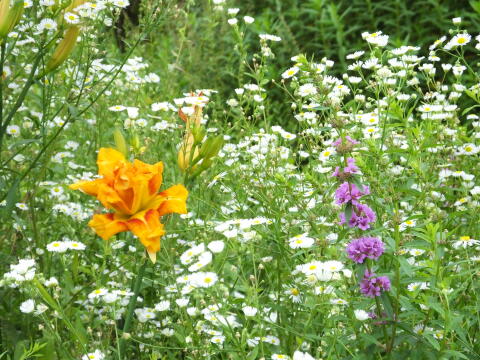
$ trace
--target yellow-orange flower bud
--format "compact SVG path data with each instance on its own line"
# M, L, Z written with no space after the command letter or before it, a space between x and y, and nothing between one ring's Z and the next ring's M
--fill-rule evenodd
M14 27L20 20L24 10L24 5L23 1L18 1L20 0L15 1L12 7L10 5L10 0L0 0L0 38L4 38L11 32Z
M68 57L72 51L76 44L78 36L80 32L80 28L77 26L70 26L66 31L64 37L57 46L50 60L47 64L45 73L48 73L54 70L64 62Z
M193 148L195 141L194 137L191 133L187 133L182 144L179 149L177 158L178 166L182 171L186 171L190 166L192 161L198 157L199 153L198 147L196 145L194 151ZM193 150L193 155L192 153Z
M128 156L128 147L125 139L121 130L117 128L113 133L115 145L117 150L123 154L127 159Z

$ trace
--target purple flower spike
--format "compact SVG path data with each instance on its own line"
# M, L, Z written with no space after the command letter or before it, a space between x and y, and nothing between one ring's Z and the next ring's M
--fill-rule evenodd
M347 254L350 259L357 263L363 263L366 258L376 260L383 254L384 250L384 243L379 239L375 237L362 237L357 239L352 240L348 245L346 249Z
M360 290L363 295L373 298L381 295L382 292L389 291L391 287L390 279L386 276L382 276L376 277L375 273L370 272L366 270L363 278L360 284Z

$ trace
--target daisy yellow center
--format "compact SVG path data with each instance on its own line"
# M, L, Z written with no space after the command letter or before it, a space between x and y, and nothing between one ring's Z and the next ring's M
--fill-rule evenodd
M298 296L299 294L299 293L298 289L294 288L293 288L291 289L290 290L291 294L295 296Z
M462 241L469 241L470 240L470 236L461 236L460 239Z
M207 283L211 283L212 281L212 279L208 277L204 279L204 282Z
M309 270L314 270L318 267L316 265L310 265Z
M457 44L462 44L466 43L466 38L462 37L460 37L461 38L458 38L457 42L459 43Z
M467 146L466 148L465 146L465 151L470 152L473 150L471 146Z

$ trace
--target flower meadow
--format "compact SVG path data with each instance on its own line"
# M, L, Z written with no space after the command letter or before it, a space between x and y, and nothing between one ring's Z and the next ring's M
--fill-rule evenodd
M412 44L378 30L355 33L362 44L335 60L311 53L295 53L288 38L271 30L267 17L257 16L231 0L194 1L143 1L137 27L132 19L125 38L113 37L119 21L134 4L133 0L0 0L0 360L227 359L235 360L392 359L480 359L480 113L479 35L457 16L434 43ZM286 66L280 54L289 53Z

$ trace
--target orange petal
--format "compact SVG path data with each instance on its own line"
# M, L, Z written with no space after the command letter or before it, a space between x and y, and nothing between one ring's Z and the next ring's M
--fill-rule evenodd
M120 152L114 149L110 148L100 148L97 159L98 173L103 176L108 177L112 176L115 170L116 170L120 167L124 166L126 162L124 155Z
M158 211L151 209L149 210L141 211L125 222L131 232L138 237L149 253L155 253L160 250L160 237L165 234L164 225L160 223Z
M105 181L102 179L95 179L97 180L89 181L82 181L69 185L69 188L74 190L78 190L79 189L85 193L92 196L97 196L99 186Z
M163 164L161 162L151 165L135 159L128 172L121 173L129 178L128 186L129 186L128 192L120 186L121 184L116 181L115 188L119 194L130 208L130 214L134 214L143 209L153 208L149 205L156 196L161 185L162 181Z
M159 201L158 210L160 216L172 213L185 214L187 213L186 204L186 200L188 196L188 191L184 186L179 184L180 185L175 185L160 193L158 197Z
M95 214L92 219L88 224L102 239L107 240L114 235L121 232L129 230L124 221L118 220L115 218L115 214L110 213L108 214Z
M108 184L102 183L98 189L97 199L101 202L104 207L108 209L112 209L123 214L129 214L129 209L117 192L110 186Z

